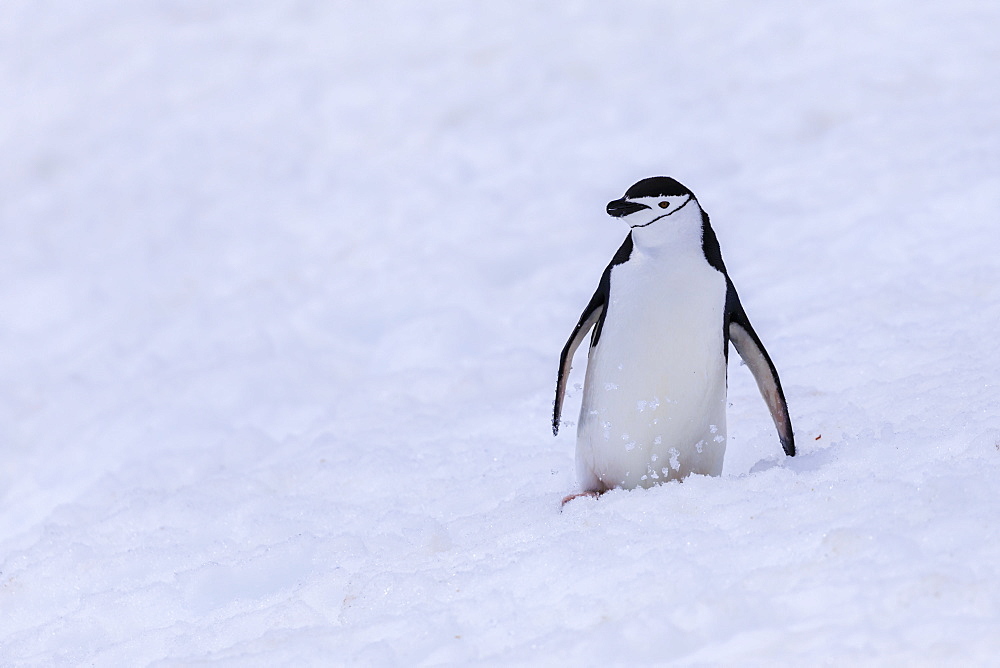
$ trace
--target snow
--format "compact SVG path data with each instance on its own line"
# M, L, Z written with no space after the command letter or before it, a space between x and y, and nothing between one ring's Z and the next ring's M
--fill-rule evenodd
M8 2L0 8L0 361L0 665L357 665L674 663L678 665L989 664L1000 652L1000 418L1000 357L992 337L1000 312L998 212L1000 208L1000 7L990 2L703 3L201 2ZM710 214L742 301L782 375L801 454L785 458L750 373L731 355L728 452L723 476L573 501L560 514L559 499L576 490L572 427L552 439L549 422L559 351L626 230L602 209L640 177L671 174L693 190ZM584 360L578 356L565 416L578 412Z

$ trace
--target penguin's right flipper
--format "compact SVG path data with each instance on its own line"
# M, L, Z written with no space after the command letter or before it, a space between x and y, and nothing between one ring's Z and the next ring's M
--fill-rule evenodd
M558 434L563 403L573 356L591 329L599 320L605 309L605 294L599 289L594 295L583 312L576 326L561 352L554 407L552 425L554 435Z
M634 248L631 231L626 237L602 275L595 293L586 307L561 353L553 415L553 434L557 436L566 386L574 354L590 330L595 327L591 347L597 346L603 325L603 320L610 294L610 276L614 267L628 261Z
M751 371L761 393L767 404L779 436L780 442L786 455L795 456L794 436L786 402L776 369L768 354L749 321L737 298L737 307L732 314L728 330L729 338L739 354Z

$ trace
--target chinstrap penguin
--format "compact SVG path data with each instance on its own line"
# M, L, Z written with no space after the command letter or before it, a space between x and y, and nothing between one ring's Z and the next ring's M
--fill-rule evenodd
M607 204L607 213L626 222L631 230L611 261L561 353L553 415L553 434L558 433L566 385L574 353L592 329L580 416L577 428L576 465L582 493L568 496L563 502L581 495L595 496L613 488L645 487L693 474L721 475L726 445L727 349L731 341L751 371L771 413L783 450L789 457L795 454L794 437L785 399L776 368L749 321L722 260L719 244L707 216L692 191L670 177L651 177L635 183L622 197Z

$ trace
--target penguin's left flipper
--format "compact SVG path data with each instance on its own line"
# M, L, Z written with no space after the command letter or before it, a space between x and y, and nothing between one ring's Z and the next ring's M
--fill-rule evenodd
M768 407L778 433L781 444L786 455L795 456L794 436L786 402L776 369L768 354L749 321L743 308L739 305L731 315L728 331L730 340L752 373L759 389Z

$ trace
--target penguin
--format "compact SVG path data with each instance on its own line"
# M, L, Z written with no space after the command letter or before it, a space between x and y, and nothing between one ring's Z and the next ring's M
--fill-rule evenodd
M577 432L576 463L581 492L565 498L563 504L578 496L597 496L613 488L645 488L692 474L721 475L727 440L726 419L728 349L731 342L752 373L771 414L785 455L795 456L794 434L777 370L749 320L725 266L718 241L709 219L693 192L673 178L660 176L639 180L620 198L607 203L607 213L625 222L631 229L602 275L596 289L560 354L552 424L554 436L558 434L567 381L575 352L590 332L588 360Z

